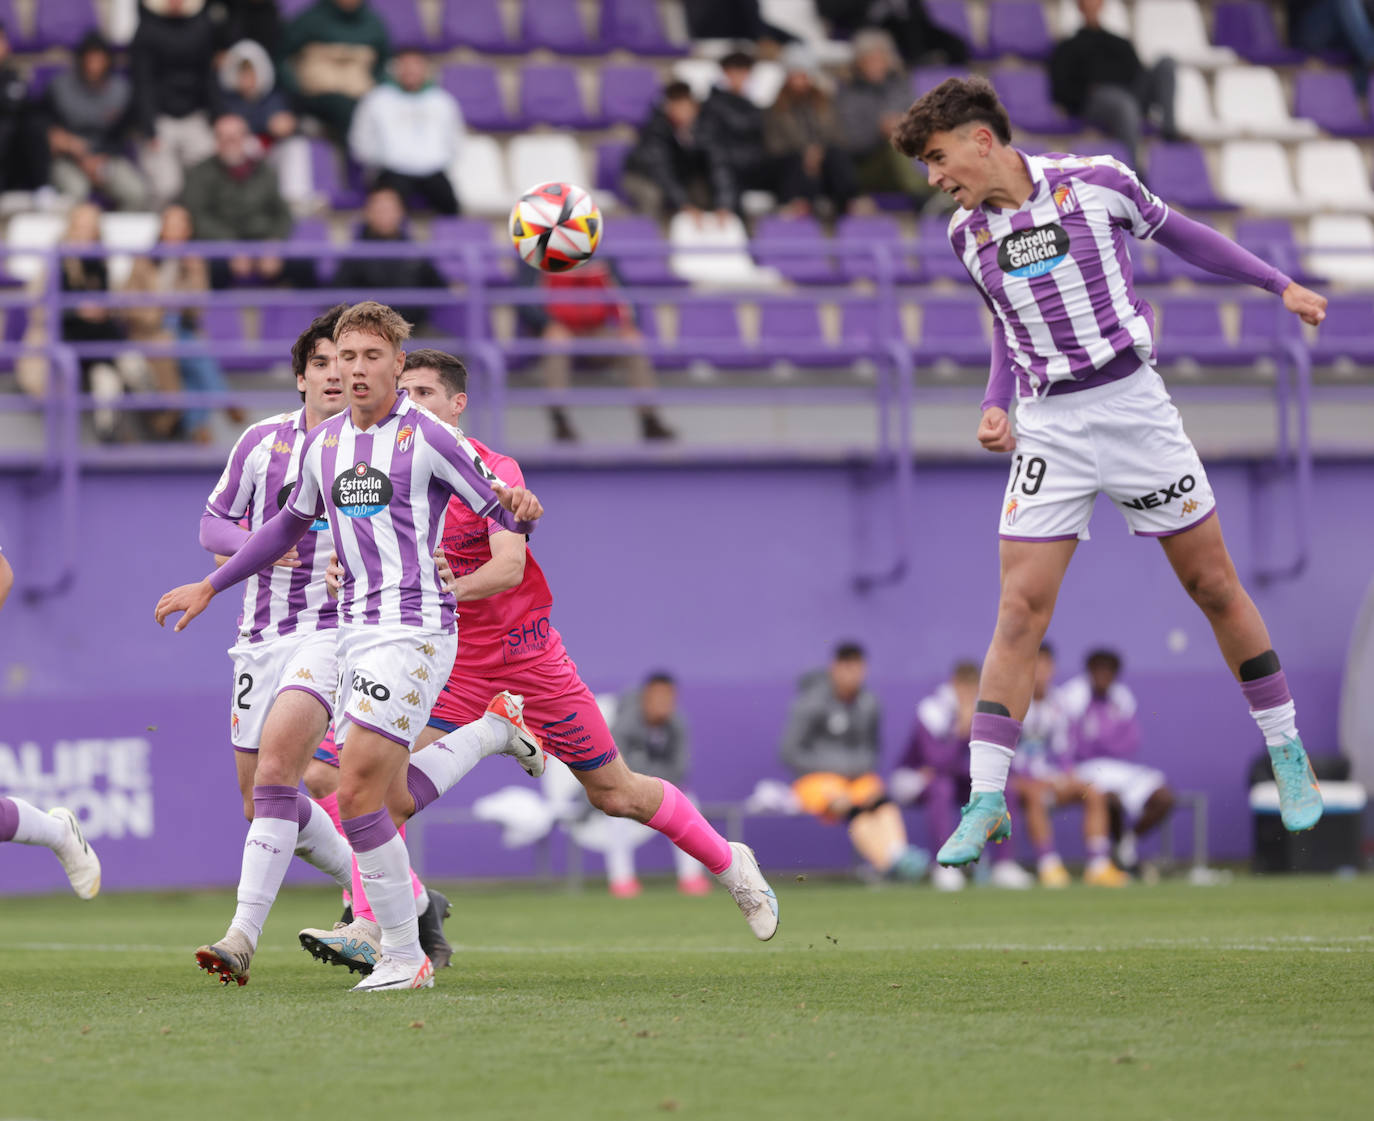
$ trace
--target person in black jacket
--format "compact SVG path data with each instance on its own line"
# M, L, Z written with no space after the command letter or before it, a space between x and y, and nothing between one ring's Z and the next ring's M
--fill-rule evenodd
M432 262L424 257L350 259L342 261L331 282L334 287L382 290L389 288L442 288L446 283ZM362 225L356 236L358 242L396 241L407 242L412 241L405 228L406 213L402 197L393 187L379 186L372 189L367 196ZM421 327L429 321L432 307L397 306L396 310L416 327Z
M886 31L892 36L905 62L910 65L955 64L967 61L970 53L968 44L956 34L933 22L925 8L923 0L817 0L818 13L831 24L832 31L850 35L864 28L875 28Z
M750 189L776 194L780 192L781 169L777 160L764 150L764 113L745 93L753 65L753 58L742 50L727 54L721 61L722 81L711 92L702 105L696 131L702 146L707 149L724 186L716 202L719 208L739 211L739 194Z
M1057 44L1048 62L1052 98L1069 113L1078 116L1122 143L1130 151L1132 167L1139 167L1139 150L1144 119L1151 112L1157 113L1161 133L1166 140L1181 139L1175 123L1175 63L1170 57L1161 58L1151 69L1143 67L1130 41L1101 28L1100 19L1103 0L1077 0L1085 23L1074 36Z
M181 192L184 170L216 153L212 122L220 111L220 92L213 60L219 45L216 28L202 0L143 0L139 13L139 24L129 50L134 88L134 123L141 138L140 161L160 205L168 203Z
M699 106L686 82L674 81L665 88L663 98L641 130L637 142L626 157L622 187L637 209L646 213L670 217L683 210L691 212L726 209L733 192L733 185L727 170L701 141L698 125Z
M42 131L38 124L39 118L30 99L28 84L9 60L10 44L4 23L0 22L0 191L37 189L48 182L49 164L47 145Z

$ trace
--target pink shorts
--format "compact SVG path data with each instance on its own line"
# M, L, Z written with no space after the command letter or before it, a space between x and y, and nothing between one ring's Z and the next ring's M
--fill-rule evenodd
M594 695L581 679L574 661L564 652L556 657L498 670L496 678L469 674L457 674L446 683L427 723L446 732L481 718L495 693L506 690L523 695L526 723L540 738L546 751L574 770L592 771L616 759L618 751Z

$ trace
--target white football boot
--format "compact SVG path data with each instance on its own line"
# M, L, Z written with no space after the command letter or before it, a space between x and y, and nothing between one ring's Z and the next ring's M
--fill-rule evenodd
M432 988L434 984L434 971L428 956L419 960L396 958L384 954L370 974L352 988L353 992L370 992Z
M531 777L539 778L544 772L546 759L542 744L525 722L523 714L524 697L505 690L495 696L488 705L486 712L497 717L511 727L509 744L499 753L513 756Z
M728 891L744 915L756 937L765 941L773 937L779 925L779 910L776 896L761 872L752 849L741 842L729 842L733 857L731 865L716 877Z
M101 884L101 866L97 855L85 839L75 814L69 809L58 807L48 813L65 825L67 834L59 846L53 850L60 860L76 895L83 900L90 900L98 894Z

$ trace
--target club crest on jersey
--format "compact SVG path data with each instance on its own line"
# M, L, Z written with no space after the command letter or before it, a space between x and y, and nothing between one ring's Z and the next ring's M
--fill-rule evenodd
M1059 185L1053 192L1053 199L1060 213L1067 213L1075 207L1076 203L1071 187L1068 183Z
M1058 223L1012 233L1001 240L998 250L998 263L1003 272L1019 278L1033 278L1046 274L1067 259L1070 243L1067 232Z
M407 424L397 433L396 445L399 452L407 452L413 441L414 429L411 425Z
M294 483L287 483L279 491L277 497L277 511L284 509L294 488ZM320 532L328 529L329 525L327 519L323 517L316 517L309 528L309 532Z
M332 489L333 502L342 514L351 518L370 518L387 508L393 497L393 487L388 477L365 462L359 462L340 474L335 480Z

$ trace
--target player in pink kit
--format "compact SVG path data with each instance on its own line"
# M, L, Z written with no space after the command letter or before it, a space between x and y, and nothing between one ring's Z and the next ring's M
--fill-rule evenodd
M525 695L525 718L547 750L569 766L582 783L592 804L610 816L633 818L657 830L712 871L732 895L758 939L771 939L778 925L777 901L748 846L726 841L672 783L630 771L619 754L592 692L584 683L551 620L552 594L539 564L526 547L525 537L450 501L441 542L452 575L447 586L458 603L460 642L453 670L417 742L417 749L482 716L494 689L508 689ZM434 349L408 353L400 384L413 400L455 428L467 404L466 370L456 357ZM319 958L361 970L371 928L360 918L349 931L303 930L302 944ZM524 479L517 462L468 437L486 470L520 486ZM360 916L360 883L354 882L354 916ZM463 774L480 760L475 752L464 764Z

